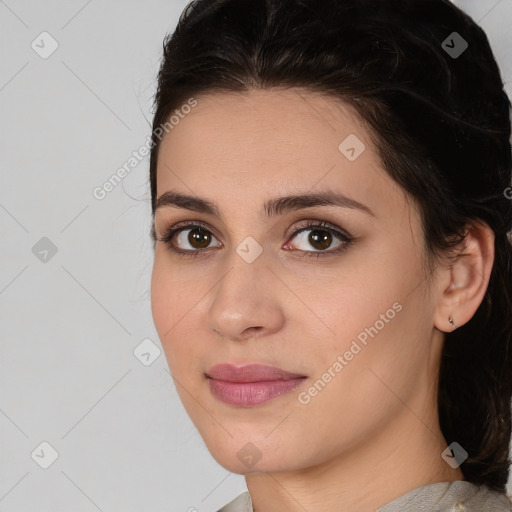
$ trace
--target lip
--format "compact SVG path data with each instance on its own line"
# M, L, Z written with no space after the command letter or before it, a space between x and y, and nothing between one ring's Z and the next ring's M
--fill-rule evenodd
M273 366L261 364L250 364L238 367L231 364L219 364L214 366L207 372L207 376L211 378L228 382L243 383L282 380L287 380L306 377L303 375L291 373Z
M211 393L224 403L244 407L253 407L267 402L279 396L290 392L302 383L307 377L303 375L295 374L272 366L257 364L251 364L239 367L229 364L221 364L211 368L207 373Z

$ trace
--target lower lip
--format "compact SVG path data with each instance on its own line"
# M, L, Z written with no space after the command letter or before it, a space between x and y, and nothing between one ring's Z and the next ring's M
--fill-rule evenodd
M208 378L212 394L219 399L227 404L245 407L251 407L265 403L283 394L290 392L302 383L306 377L283 380L264 381L244 383L237 383Z

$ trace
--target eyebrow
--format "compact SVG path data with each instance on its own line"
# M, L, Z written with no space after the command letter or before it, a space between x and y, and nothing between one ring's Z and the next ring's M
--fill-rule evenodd
M375 217L375 214L365 205L342 194L331 191L324 191L322 192L283 196L274 198L265 202L263 206L263 211L268 218L288 212L318 206L335 206L345 208L355 209ZM217 205L210 201L200 197L184 194L170 190L162 194L155 202L155 212L159 209L165 207L174 207L212 215L222 220L222 215Z

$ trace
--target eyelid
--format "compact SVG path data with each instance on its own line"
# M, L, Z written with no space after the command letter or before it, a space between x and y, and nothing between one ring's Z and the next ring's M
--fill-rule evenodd
M334 224L326 220L312 219L305 219L294 222L290 228L282 235L287 239L293 235L298 235L300 230L319 228L329 228L333 230L348 239L355 239L352 235L345 230ZM188 220L186 221L181 221L163 228L161 237L157 237L157 240L161 241L166 235L172 231L175 235L180 228L191 229L195 227L201 227L215 235L216 238L220 238L215 233L215 229L211 227L208 223L198 220ZM300 226L296 226L298 222Z
M291 237L293 235L298 235L300 231L316 228L318 229L325 228L327 231L331 230L343 236L348 239L354 239L347 231L336 225L330 222L325 220L313 219L306 219L304 220L295 222L286 232L284 236L287 238Z
M304 231L317 229L329 232L340 242L340 246L334 249L310 251L307 250L297 249L286 250L289 252L300 253L300 257L334 257L339 255L347 249L358 237L353 236L345 230L330 222L325 220L314 219L306 219L298 222L304 224L297 226L295 222L290 228L291 234L286 234L287 246L291 238L292 240ZM219 238L208 224L202 221L196 220L189 220L179 222L164 229L164 233L157 240L163 242L174 255L181 257L208 257L212 255L212 248L194 249L181 249L174 246L173 239L182 232L199 227L210 233L217 239Z
M189 221L181 221L174 224L164 225L161 236L157 236L157 241L165 242L165 238L172 232L173 236L177 234L183 230L189 229L193 229L195 227L201 227L215 235L216 238L220 238L215 234L215 229L210 226L209 224L199 220L191 220Z

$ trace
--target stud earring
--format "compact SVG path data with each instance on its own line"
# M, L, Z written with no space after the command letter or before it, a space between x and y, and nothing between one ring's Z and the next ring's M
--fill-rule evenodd
M453 319L451 315L449 317L449 321L453 328L454 331L457 327L455 324Z

